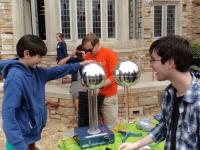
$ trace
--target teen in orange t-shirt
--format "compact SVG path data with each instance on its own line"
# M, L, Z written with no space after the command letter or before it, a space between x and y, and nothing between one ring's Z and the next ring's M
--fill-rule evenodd
M94 60L100 64L103 68L105 72L106 78L105 82L102 88L100 89L99 94L105 97L104 98L103 104L101 110L105 123L105 124L110 125L116 123L118 119L118 102L117 89L117 85L114 80L113 73L114 70L118 62L118 59L116 53L110 49L101 47L100 44L99 40L94 33L89 33L83 38L82 43L82 45L86 53L85 58L85 60Z

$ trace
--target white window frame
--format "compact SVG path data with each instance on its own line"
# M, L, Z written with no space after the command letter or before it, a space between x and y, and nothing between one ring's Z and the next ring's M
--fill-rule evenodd
M108 29L107 10L107 0L104 1L100 0L100 4L101 10L100 9L101 15L101 38L98 39L102 40L100 39L111 40L116 40L118 37L118 15L117 11L118 5L118 1L116 0L115 1L115 38L108 38ZM70 21L70 39L64 39L67 41L72 41L74 40L79 41L82 39L78 39L78 34L77 15L77 0L69 0ZM86 26L86 34L89 32L93 32L93 17L92 0L86 0L85 3L85 8ZM62 32L62 28L61 11L61 0L59 0L59 18L60 32ZM105 9L105 1L106 3L106 12ZM106 27L102 26L106 23ZM73 15L74 13L74 17ZM106 20L105 18L106 16ZM72 26L73 24L73 28Z
M78 27L77 14L77 0L74 0L75 4L75 19L74 19L76 26L75 25L76 34L76 38L77 40L81 40L83 39L79 39L78 36ZM87 11L88 7L88 1L85 1L85 22L86 20L85 24L86 30L85 28L86 31L86 35L88 32L88 15Z
M39 35L38 19L37 8L38 10L37 5L37 1L35 0L31 0L31 7L32 19L31 17L32 21L32 26L33 34L38 35Z
M128 7L133 7L134 10L133 15L133 36L132 34L133 38L130 38L130 29L129 32L129 40L138 39L142 39L144 35L144 19L143 21L144 17L144 1L142 0L141 3L142 6L141 7L142 11L141 9L142 13L141 18L142 16L141 21L141 30L140 37L137 37L136 34L137 34L136 30L137 24L136 26L137 21L136 20L138 16L139 15L134 12L136 12L135 9L137 9L136 6L135 0L133 0L133 5ZM129 23L129 30L130 28L130 21ZM129 18L130 20L130 15ZM130 13L129 11L128 13Z
M98 39L102 39L103 33L103 26L102 28L103 24L103 2L104 1L100 0L100 7L101 7L100 11L101 15L100 13L101 17L100 21L101 19L101 37ZM89 32L93 32L93 7L92 9L93 4L93 0L91 0L91 6L90 10L91 16L90 14L91 21L90 19L91 25L91 31Z
M72 1L75 1L73 0L69 0L69 8L70 16L69 14L70 18L70 39L64 39L67 41L72 41L72 32L73 34L72 29ZM62 26L61 13L61 0L59 0L59 17L60 31L62 34Z
M153 28L153 38L159 38L163 36L166 36L167 34L167 6L172 5L176 6L175 7L175 33L173 34L177 34L177 23L178 19L177 10L177 3L169 2L165 2L167 3L162 3L154 4L153 9L153 13L154 11L155 6L162 6L162 19L161 32L161 36L155 36L154 33L154 13L153 16L153 22L152 20L153 26L152 24Z
M117 7L118 9L117 5L118 6L117 4L117 0L115 0L115 37L113 38L108 38L108 5L107 7L108 0L106 0L106 40L116 40L117 38L118 33L117 30L118 26L117 21L118 23L117 14L118 16L117 11Z

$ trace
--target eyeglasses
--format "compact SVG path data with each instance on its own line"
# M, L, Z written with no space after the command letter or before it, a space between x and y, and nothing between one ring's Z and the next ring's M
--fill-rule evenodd
M160 60L154 59L150 59L149 62L151 63L157 61L162 61Z
M92 52L92 51L94 48L95 47L87 49L83 48L83 50L87 53L88 52Z

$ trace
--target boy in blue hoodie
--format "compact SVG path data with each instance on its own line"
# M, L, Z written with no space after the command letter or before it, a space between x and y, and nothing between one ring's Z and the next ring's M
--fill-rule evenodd
M7 60L0 61L0 67L3 67L2 74L5 79L4 88L4 93L2 109L3 127L6 137L8 143L11 144L14 150L26 150L35 149L35 142L40 140L42 130L45 126L47 118L47 111L45 103L45 85L48 81L64 77L65 75L70 73L75 72L82 66L87 64L92 61L85 61L78 63L71 64L67 64L62 66L58 66L47 69L38 66L41 62L42 56L45 56L47 52L47 48L45 44L38 36L32 35L25 35L18 41L16 49L19 59Z

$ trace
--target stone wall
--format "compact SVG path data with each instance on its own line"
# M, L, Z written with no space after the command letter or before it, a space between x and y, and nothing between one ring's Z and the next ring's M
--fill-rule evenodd
M150 67L149 60L148 62L149 58L148 48L147 47L143 47L141 48L133 49L129 49L118 51L116 51L119 59L119 62L121 62L126 60L130 60L138 64L140 68L141 72L141 73L148 72L152 72L152 69ZM43 58L42 63L41 65L45 67L55 66L56 64L56 60L55 62L56 56L54 55L48 55ZM50 82L50 83L55 84L64 84L69 82L70 80L70 76L68 75L62 79L51 81Z
M150 59L148 48L149 47L140 47L142 48L138 48L126 50L122 50L121 52L117 51L117 54L120 62L127 60L133 61L133 62L137 63L140 67L141 73L146 72L150 72L153 70L150 67L149 59Z
M144 14L143 17L144 15L143 21L144 33L143 31L144 35L143 36L144 38L143 43L144 41L143 45L149 47L150 44L152 43L153 39L152 40L153 34L153 25L152 27L153 16L152 5L147 3L144 3L144 7L143 11L144 9L143 14Z
M194 39L200 39L200 0L193 0L192 16L192 32L193 30L192 37Z
M117 53L119 61L130 60L135 62L140 65L142 72L150 69L149 66L149 62L146 60L149 60L149 56L148 47L142 47L138 48L127 49L119 50L115 50L116 54ZM41 66L45 67L49 67L57 65L56 62L56 54L54 53L50 53L52 54L47 54L47 55L43 57ZM7 59L16 57L16 52L13 52L13 54L3 54L1 55L1 59ZM71 51L70 52L71 54Z
M140 83L130 89L129 90L128 99L129 111L128 109L129 115L129 120L133 120L137 117L153 115L160 113L160 107L161 99L163 92L164 88L170 83L168 82L147 82L145 83ZM49 112L49 116L50 118L59 120L65 122L67 127L76 127L77 125L77 121L75 109L75 105L72 99L70 94L66 91L69 91L59 86L48 86L46 92L46 99ZM119 87L118 91L119 101L119 117L125 119L125 102L124 91L122 87Z
M128 47L132 48L133 47L147 46L147 47L151 44L154 39L152 39L153 35L153 26L152 22L153 18L153 4L157 2L177 2L178 6L178 12L180 21L178 25L178 33L183 36L190 38L196 39L200 39L200 6L200 1L198 0L148 0L144 2L143 20L142 18L143 24L142 23L143 30L142 28L143 34L143 39L138 40L134 38L135 44L134 42L132 43L130 39L129 41L130 43ZM15 50L15 46L17 38L16 37L20 36L15 33L14 34L14 30L21 32L21 28L19 29L14 29L18 27L12 19L12 11L14 2L10 0L1 0L0 3L0 48L1 52L7 51L11 52L9 51ZM52 41L45 41L48 45L52 45ZM111 41L107 42L112 44L110 45L116 46L116 44ZM54 42L56 42L55 40L54 38ZM125 30L127 29L122 29ZM25 33L20 33L23 34Z
M130 89L129 90L128 100L129 110L129 119L131 120L136 118L137 117L147 115L147 116L152 115L154 115L160 113L160 108L161 98L164 88L170 83L168 82L147 82L143 83L140 83ZM66 127L76 127L77 125L77 121L75 109L75 105L69 92L69 87L66 87L54 85L50 85L46 86L46 102L48 110L48 118L59 120L65 123L66 123ZM124 91L122 87L119 87L118 91L119 101L119 117L126 119L125 118L125 102ZM0 83L0 105L2 105L2 95L3 97L2 89L3 83ZM2 108L0 106L0 113Z
M182 9L181 16L182 16L181 19L182 32L182 36L189 37L187 38L192 38L192 3L186 0L182 0L181 7L182 7L181 11Z
M1 0L0 3L0 17L1 15L0 20L0 50L12 50L14 49L13 44L14 46L13 35L13 30L12 21L11 0Z
M152 72L152 69L150 67L149 60L148 62L149 58L148 48L146 47L140 47L142 48L132 49L128 49L117 51L116 50L119 60L119 62L127 60L130 60L136 63L140 66L141 73L148 72ZM43 57L41 66L46 67L56 66L56 58L55 54L48 54L47 56ZM51 84L61 84L68 83L70 81L70 77L69 75L61 79L50 81ZM5 59L12 58L16 57L15 54L9 54L11 55L5 54L3 55L1 55L1 59Z

